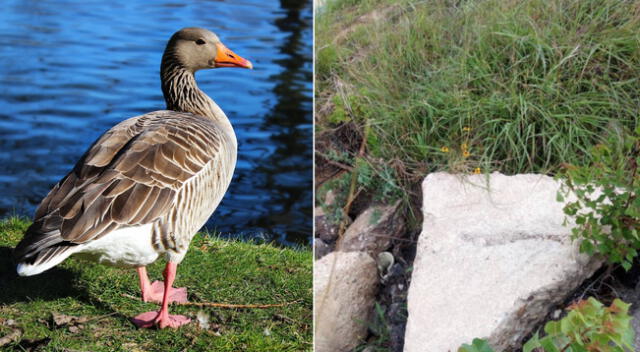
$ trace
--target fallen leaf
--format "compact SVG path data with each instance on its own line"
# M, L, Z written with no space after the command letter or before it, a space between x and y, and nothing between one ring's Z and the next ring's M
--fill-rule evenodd
M13 329L10 333L1 338L0 339L0 347L1 347L8 344L19 341L21 336L22 336L22 331L19 329Z
M199 310L197 313L196 317L198 322L199 327L203 329L208 329L209 327L209 315L205 312L203 310Z
M66 325L72 321L77 317L56 313L57 312L52 312L52 318L54 322L55 326L59 327L60 326Z
M54 312L52 312L52 319L54 323L54 326L58 328L62 327L66 327L70 333L77 333L85 327L82 324L92 320L88 317L81 317L71 316ZM94 318L93 320L99 319L106 316L100 316L102 317Z

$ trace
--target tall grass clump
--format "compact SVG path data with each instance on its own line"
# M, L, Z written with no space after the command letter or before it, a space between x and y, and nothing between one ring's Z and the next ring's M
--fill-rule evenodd
M367 157L374 170L392 169L396 184L415 183L431 171L476 172L500 171L507 174L533 172L555 174L561 164L586 165L593 161L589 149L602 140L613 128L621 126L634 131L640 114L640 5L633 1L596 0L454 1L449 0L417 1L368 0L362 4L351 1L333 1L319 14L316 25L317 129L319 138L340 124L353 123L362 131Z

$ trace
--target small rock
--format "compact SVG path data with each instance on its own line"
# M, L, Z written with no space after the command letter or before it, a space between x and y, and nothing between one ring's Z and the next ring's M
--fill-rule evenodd
M328 218L325 214L321 207L315 207L315 237L319 238L326 242L333 242L337 239L338 235L338 230L339 226L338 223Z
M396 263L390 268L388 274L393 277L396 278L400 278L404 277L404 273L405 273L404 267L400 263Z
M377 259L377 265L379 273L383 281L385 281L390 268L391 268L395 261L393 255L389 252L382 252L378 254Z
M334 206L336 202L336 196L334 190L330 190L325 194L324 203L325 201L324 205L327 206Z
M314 252L316 260L320 259L332 251L332 248L327 243L320 239L316 238L314 241Z
M314 305L316 314L315 325L315 352L349 351L359 345L366 338L367 328L366 322L370 321L377 289L378 279L376 264L372 257L365 253L359 252L332 252L316 262L314 268Z
M371 206L358 216L354 222L348 227L344 234L341 242L337 248L341 251L347 252L358 251L368 252L371 256L375 257L381 252L389 248L391 244L391 239L402 237L405 230L405 223L403 218L399 215L400 204L399 200L396 204L389 206Z
M407 312L405 303L393 303L389 306L389 310L387 316L392 324L397 324L401 323L406 322Z

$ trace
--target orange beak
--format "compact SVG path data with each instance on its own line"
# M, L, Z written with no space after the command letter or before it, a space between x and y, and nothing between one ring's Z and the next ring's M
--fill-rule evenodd
M252 69L253 67L252 63L236 54L222 44L220 42L217 46L217 54L214 60L216 68L221 67L235 67Z

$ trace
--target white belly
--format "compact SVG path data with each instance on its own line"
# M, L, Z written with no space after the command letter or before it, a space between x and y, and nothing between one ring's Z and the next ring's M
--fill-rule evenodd
M144 266L152 263L158 258L159 254L152 246L152 224L146 224L140 226L130 227L119 229L111 232L98 239L85 244L76 252L79 257L95 261L102 264L117 266Z

